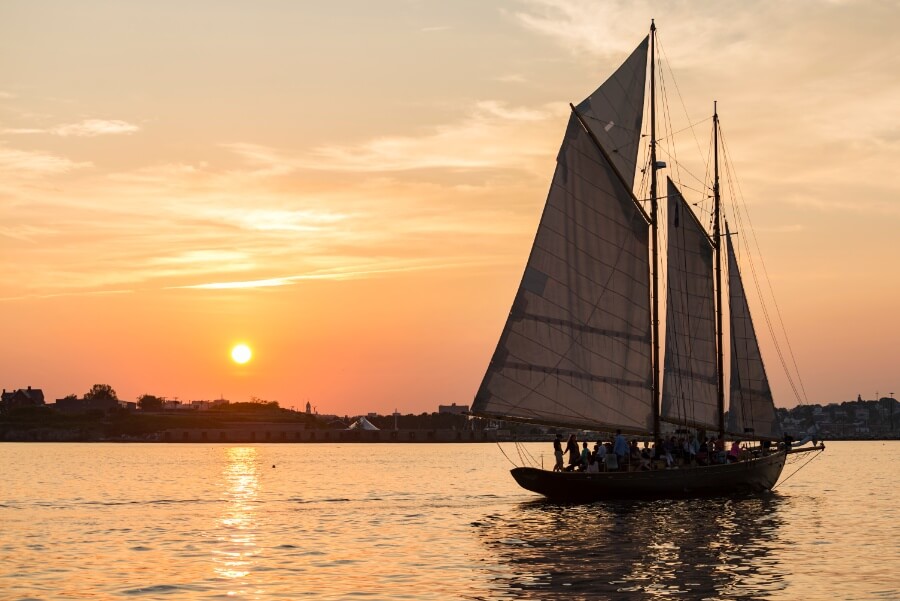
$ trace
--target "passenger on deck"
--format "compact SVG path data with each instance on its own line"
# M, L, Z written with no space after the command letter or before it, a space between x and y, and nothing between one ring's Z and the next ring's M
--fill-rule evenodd
M563 462L563 452L561 440L561 434L557 433L555 438L553 442L555 461L556 461L555 465L553 469L554 472L562 472L564 467Z
M708 448L706 444L701 444L698 451L695 455L695 459L699 465L709 465L709 457Z
M590 454L588 460L586 471L590 473L600 473L600 464L597 459L596 454Z
M583 442L583 447L581 453L581 469L584 470L588 469L590 455L592 454L590 452L587 441Z
M595 445L595 449L597 457L600 462L605 464L605 458L607 454L607 448L605 444L599 442Z
M733 441L727 456L727 460L729 463L738 462L741 450L739 441L738 440Z
M720 434L715 440L713 444L714 449L713 451L713 455L715 463L726 463L726 447L724 438Z
M572 471L580 464L580 453L575 433L574 433L569 436L565 450L569 454L568 465L565 469L565 471Z
M646 447L641 451L639 469L643 471L648 471L651 469L651 465L650 461L652 456L650 449Z
M639 448L637 439L632 439L629 450L630 458L630 462L635 465L637 465L639 461L641 453Z
M689 444L689 454L691 462L696 461L696 456L699 451L700 447L700 443L696 434L691 437Z
M627 440L622 434L621 429L617 429L614 441L614 446L613 450L617 457L620 469L624 469L625 463L625 458L629 456L629 446Z
M783 440L784 450L789 451L792 449L793 438L790 434L785 434Z

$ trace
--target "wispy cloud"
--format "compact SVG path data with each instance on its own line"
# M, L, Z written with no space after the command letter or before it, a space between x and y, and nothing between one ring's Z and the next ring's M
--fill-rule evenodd
M131 134L137 132L140 128L133 124L119 120L89 119L77 123L60 126L52 130L53 134L65 137L68 136L91 137L103 135L112 135Z
M382 264L375 263L365 266L345 266L337 269L321 270L303 274L255 280L214 282L173 287L177 289L188 289L211 290L264 288L285 286L308 280L339 280L356 279L388 274L444 269L454 269L473 266L473 261L456 261L437 263L421 260L398 261Z
M292 161L296 167L353 172L402 171L421 169L476 169L521 168L532 161L536 153L543 154L547 149L522 142L542 137L546 132L539 127L541 122L548 124L567 110L562 103L539 107L516 107L495 101L481 101L476 104L460 122L436 126L418 136L384 136L365 141L356 145L322 146Z
M19 150L0 145L0 170L20 176L31 177L65 173L77 169L90 166L90 162L79 162L51 153L40 151Z
M449 26L428 26L420 29L420 31L426 33L433 32L437 32L450 30L453 28Z
M48 128L9 128L2 130L4 134L24 135L29 134L46 134L64 137L94 137L106 135L125 135L132 134L140 130L139 126L120 120L92 119L86 119L79 122L61 125Z

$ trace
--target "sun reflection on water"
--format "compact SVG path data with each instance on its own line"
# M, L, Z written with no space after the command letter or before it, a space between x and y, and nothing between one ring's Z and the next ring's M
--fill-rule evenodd
M246 580L254 564L254 560L258 552L257 540L256 506L259 484L257 469L257 449L252 447L232 447L224 449L226 456L226 463L222 474L224 489L223 498L226 502L217 522L219 533L217 538L220 546L214 553L214 571L218 577L231 581L236 589L249 585ZM228 594L233 595L244 592L231 589Z

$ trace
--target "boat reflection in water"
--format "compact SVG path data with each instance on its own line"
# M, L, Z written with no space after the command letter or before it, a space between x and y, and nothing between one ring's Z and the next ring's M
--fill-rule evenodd
M508 514L490 516L474 524L491 554L486 560L488 576L501 598L550 599L565 593L567 598L628 598L633 595L650 598L684 595L688 598L755 598L785 589L784 566L779 564L779 551L785 544L778 533L782 523L780 506L791 501L774 494L764 496L691 500L663 500L640 503L610 502L581 505L558 504L543 500L521 504Z
M214 551L215 572L217 577L233 581L238 590L229 592L229 594L247 592L242 588L248 585L246 579L250 573L258 550L256 540L258 529L255 515L259 485L257 470L257 449L252 447L233 447L223 449L227 456L227 462L224 467L222 475L224 489L223 496L226 502L222 513L217 522L219 533L217 537L219 548Z

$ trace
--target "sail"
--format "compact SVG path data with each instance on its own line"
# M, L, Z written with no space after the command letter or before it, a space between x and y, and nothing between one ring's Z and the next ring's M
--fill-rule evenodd
M648 244L650 230L641 210L573 113L557 161L556 170L530 256L506 324L473 405L473 414L595 429L619 428L636 433L652 432L652 387Z
M773 398L766 374L730 236L726 225L729 277L730 320L731 338L731 371L730 400L727 429L730 433L758 438L778 439L782 437L782 430L776 414Z
M672 181L668 179L667 185L668 209L668 246L666 332L661 418L672 423L718 430L716 320L713 277L713 247L706 232Z
M576 107L593 133L609 154L613 163L628 184L633 184L640 141L644 101L649 35L638 46L624 63L596 90Z

